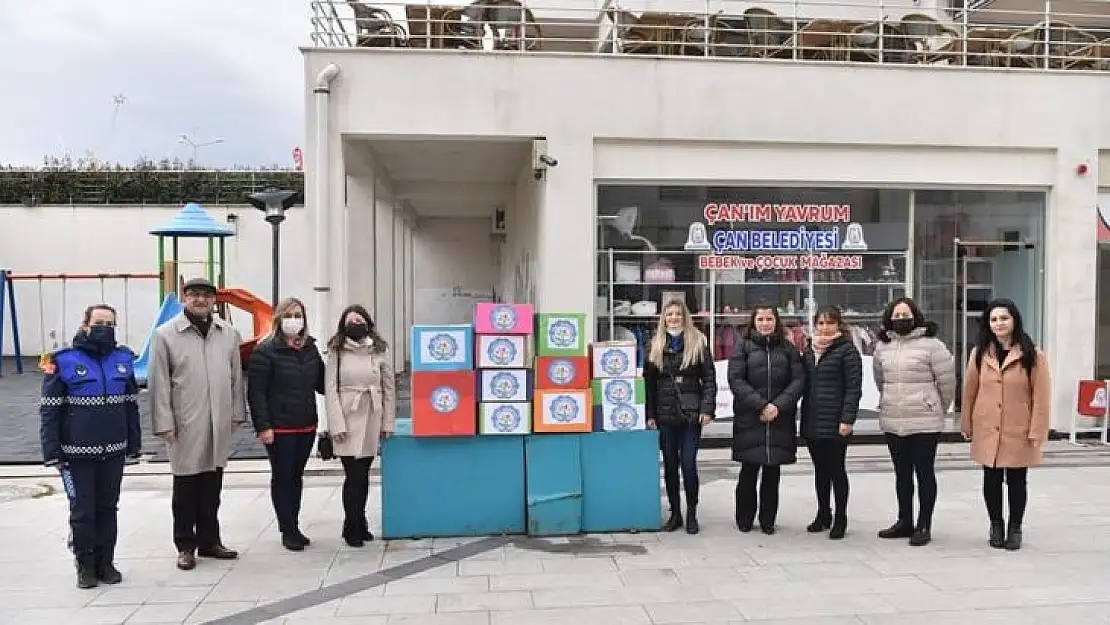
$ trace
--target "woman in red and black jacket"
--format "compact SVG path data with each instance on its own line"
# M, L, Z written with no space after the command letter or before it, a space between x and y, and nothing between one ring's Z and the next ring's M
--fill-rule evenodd
M300 551L311 542L300 530L299 523L304 470L311 452L317 429L317 414L316 393L324 395L324 364L314 339L307 334L305 306L293 297L279 303L275 310L272 334L259 343L250 358L248 373L248 402L254 427L260 441L265 445L271 466L271 496L284 548Z

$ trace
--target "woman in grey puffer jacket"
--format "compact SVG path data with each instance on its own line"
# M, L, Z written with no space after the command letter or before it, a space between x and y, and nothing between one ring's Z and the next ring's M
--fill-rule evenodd
M898 520L890 527L879 532L880 538L910 538L910 545L921 546L931 541L931 522L937 494L937 486L934 466L937 447L947 411L954 401L956 388L955 363L952 355L936 335L936 325L926 321L912 299L903 297L890 302L883 316L883 329L873 357L874 378L880 393L880 422L895 470L898 505ZM915 525L913 517L914 478L916 474L921 509Z

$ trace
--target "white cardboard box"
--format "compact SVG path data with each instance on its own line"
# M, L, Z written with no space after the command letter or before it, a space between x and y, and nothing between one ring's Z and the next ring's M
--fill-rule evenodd
M633 341L610 341L593 343L591 349L592 377L596 379L607 378L635 377L637 366L636 358L637 352L637 344Z
M479 401L484 402L526 402L530 399L529 386L529 371L525 369L485 369L480 371L480 386Z
M532 413L531 404L527 402L484 402L479 404L479 432L483 435L522 435L531 433Z
M531 336L517 335L478 335L476 342L476 356L477 368L481 369L490 368L525 369L531 367L530 356Z
M603 423L601 428L605 431L633 431L646 429L645 408L644 404L615 404L607 403L602 405L602 415Z

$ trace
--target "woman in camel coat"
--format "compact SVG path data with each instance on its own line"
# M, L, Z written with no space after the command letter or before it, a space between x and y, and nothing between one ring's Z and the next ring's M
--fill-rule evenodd
M1020 314L1012 300L1000 299L991 302L984 311L977 343L970 356L965 375L962 403L962 432L971 442L971 458L984 467L983 494L991 524L989 541L992 547L1013 550L1021 549L1022 523L1027 500L1027 469L1041 463L1043 443L1047 440L1050 423L1051 380L1046 358L1024 331ZM1007 484L1010 518L1007 526L1003 513L1003 481Z
M376 332L370 314L360 306L349 306L341 315L336 335L329 341L325 377L328 423L336 455L340 457L345 473L342 495L345 517L342 536L351 547L358 547L373 539L365 514L369 485L369 474L372 463L379 450L380 439L392 435L395 425L395 382L391 358L385 342Z

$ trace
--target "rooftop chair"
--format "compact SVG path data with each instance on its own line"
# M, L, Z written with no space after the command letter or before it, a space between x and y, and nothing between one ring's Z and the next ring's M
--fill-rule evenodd
M908 43L904 33L897 23L875 21L855 25L847 35L848 55L848 60L855 61L891 63L904 63L917 52L908 49Z
M403 26L396 24L387 10L369 5L356 1L348 1L354 15L356 38L356 47L407 47L407 34Z
M792 58L793 51L790 45L794 35L792 22L780 17L772 11L757 7L751 7L744 12L745 27L748 33L748 56L763 58Z
M469 21L483 24L482 28L488 27L493 39L493 48L499 50L534 50L539 48L542 36L542 31L531 10L524 8L520 0L477 0L463 9L463 14Z
M844 61L848 60L848 52L847 36L853 24L843 20L821 19L814 19L803 26L799 29L795 38L795 45L798 59L817 60Z
M899 29L904 40L904 47L908 52L906 60L908 63L931 64L942 62L955 62L958 57L953 48L961 41L959 32L930 16L922 14L908 14L903 16L899 24Z

